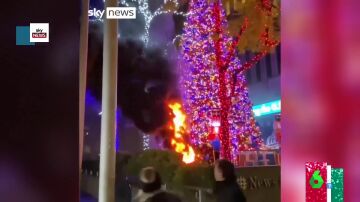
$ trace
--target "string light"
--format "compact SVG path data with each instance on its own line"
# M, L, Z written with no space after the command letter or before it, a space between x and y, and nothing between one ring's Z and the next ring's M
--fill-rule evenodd
M273 5L273 0L262 0L257 4L256 8L265 14L265 15L270 16L271 16Z
M240 71L246 71L248 70L258 62L267 54L269 49L276 47L279 43L279 41L275 40L271 40L269 36L269 29L265 24L265 31L261 34L260 39L260 41L264 47L264 50L254 56L251 60L246 62L243 66L242 70Z
M233 38L226 32L227 21L221 3L210 3L206 0L194 0L190 2L190 12L184 26L184 33L181 39L181 72L180 85L182 89L184 106L187 113L193 144L200 146L206 144L211 130L211 113L215 111L220 114L220 130L219 132L222 150L221 155L224 158L235 161L237 153L241 150L256 150L262 143L259 128L255 125L255 121L253 117L252 104L249 98L248 91L244 74L240 71L243 68L239 59L234 55L236 45ZM245 23L239 33L240 37L247 27L247 23ZM241 72L240 74L234 74L234 72Z
M148 135L144 133L142 134L143 140L143 150L149 150L150 148L150 139L149 135Z
M147 46L149 41L149 29L152 21L156 16L164 14L168 14L170 13L172 14L186 16L186 14L187 13L174 11L164 10L164 5L161 6L156 10L152 13L149 8L149 4L148 1L150 0L130 0L133 2L137 2L139 11L144 17L145 23L145 28L144 26L145 31L143 36L142 39L145 45ZM175 4L175 7L178 7L179 3L178 4L177 0L170 0L163 2L166 3L170 2ZM127 0L121 0L121 4L126 5L124 6L129 6L129 4L125 1Z
M139 12L143 15L145 23L144 28L144 34L141 38L141 39L147 47L149 40L149 31L152 20L157 16L164 14L169 14L178 15L186 17L188 15L186 12L182 12L167 10L164 9L164 5L167 3L174 3L175 7L176 7L180 6L177 0L170 0L164 1L164 4L162 5L157 9L153 12L150 11L149 6L149 0L119 0L119 3L127 7L132 6L129 2L137 4ZM97 21L99 22L103 22L102 18L94 18L89 20L95 22ZM104 4L105 0L103 0Z
M176 41L180 39L181 39L182 35L180 34L178 35L176 35L172 41L172 44L175 44Z

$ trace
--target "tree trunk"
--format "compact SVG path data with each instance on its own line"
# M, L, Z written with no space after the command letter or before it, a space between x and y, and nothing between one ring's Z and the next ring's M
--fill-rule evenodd
M219 81L220 87L219 92L219 96L221 108L220 127L219 134L221 145L221 158L231 161L231 149L229 132L229 128L228 117L230 105L229 99L227 95L226 79L225 76L226 71L223 69L219 69Z

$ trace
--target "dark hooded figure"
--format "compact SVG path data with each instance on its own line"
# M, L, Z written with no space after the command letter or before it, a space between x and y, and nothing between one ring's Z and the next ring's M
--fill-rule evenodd
M161 178L158 172L152 167L146 167L141 170L140 175L141 189L137 195L134 200L134 202L181 202L180 198L173 194L166 191L162 189L162 183Z
M235 168L233 164L230 162L226 160L220 160L215 163L214 172L214 176L216 181L215 186L214 193L216 197L216 201L219 202L246 202L246 199L242 191L237 183L235 172Z

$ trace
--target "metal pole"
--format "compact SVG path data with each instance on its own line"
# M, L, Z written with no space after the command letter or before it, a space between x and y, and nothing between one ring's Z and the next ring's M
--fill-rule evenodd
M199 202L202 202L203 200L202 194L202 190L200 188L199 191Z
M87 65L88 43L88 31L89 21L88 16L89 4L89 0L82 0L81 20L80 31L80 38L79 61L79 172L81 172L83 155L84 130L85 112L85 99L86 85Z
M115 163L116 159L115 146L116 120L117 87L117 76L118 42L118 21L115 19L104 19L103 62L102 98L102 108L101 129L100 162L99 185L99 202L115 202ZM105 7L117 7L117 0L106 0Z

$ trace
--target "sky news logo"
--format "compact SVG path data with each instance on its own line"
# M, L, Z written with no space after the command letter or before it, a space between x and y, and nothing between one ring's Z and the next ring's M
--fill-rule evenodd
M105 10L99 9L94 8L88 11L88 16L90 17L94 17L97 19L104 19L104 13L107 19L136 19L136 7L107 7L106 10L106 15L105 12Z
M32 38L46 38L47 37L47 33L44 33L42 29L35 29L37 30L33 33L32 34Z
M16 26L16 45L35 45L35 43L42 42L49 42L49 23L30 23L30 26Z

